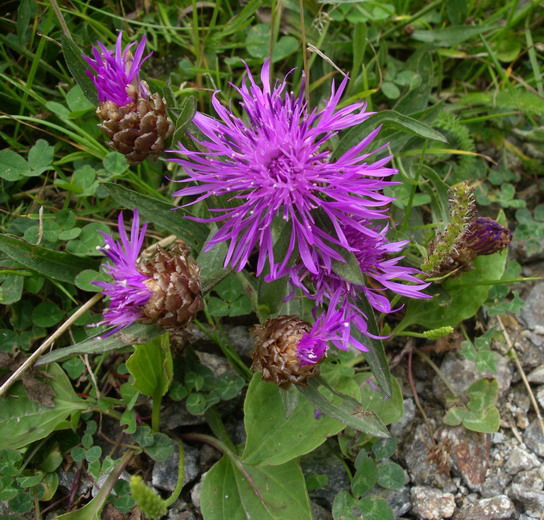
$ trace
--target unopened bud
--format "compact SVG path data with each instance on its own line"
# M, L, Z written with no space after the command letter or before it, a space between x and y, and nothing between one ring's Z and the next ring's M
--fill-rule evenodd
M304 386L310 378L319 374L319 364L303 365L299 357L298 349L300 340L312 330L312 325L294 316L279 316L255 327L252 331L256 346L253 355L252 370L261 372L265 381L272 382L283 388L287 388L292 384Z

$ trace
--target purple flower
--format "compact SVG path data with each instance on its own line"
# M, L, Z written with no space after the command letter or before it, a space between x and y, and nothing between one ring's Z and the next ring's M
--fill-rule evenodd
M109 51L100 41L92 49L92 57L82 56L91 69L85 72L93 81L97 90L99 102L111 101L120 106L124 106L131 103L138 96L147 97L147 90L144 84L140 81L139 74L142 64L148 59L151 54L142 59L146 43L145 34L137 47L134 55L129 51L137 42L133 42L122 50L122 31L120 31L116 42L115 51Z
M364 296L375 310L385 313L395 312L385 294L386 290L409 298L422 299L431 297L421 292L431 284L422 281L415 276L421 272L417 269L398 265L402 257L389 258L390 254L400 252L407 242L388 242L386 236L387 226L378 232L373 230L373 226L361 220L359 223L364 231L345 230L345 235L363 274L367 281L367 285L356 285L345 280L328 269L322 268L317 275L312 274L301 264L290 270L290 282L293 288L299 287L307 297L315 301L317 307L328 305L327 316L331 315L344 326L331 329L332 337L327 338L338 348L346 351L351 346L363 351L369 350L351 334L353 326L362 334L377 339L385 339L368 332L367 317L357 302ZM305 352L300 355L301 363L314 359ZM315 346L315 354L319 354L323 349ZM331 321L324 318L326 324Z
M463 237L464 244L463 245L478 255L490 255L507 247L511 240L512 234L508 229L492 219L488 217L477 217L472 222L468 230Z
M193 219L204 222L222 222L219 231L206 243L205 251L223 242L229 243L224 265L243 270L254 247L258 246L257 275L261 273L268 262L270 270L269 281L285 276L290 259L297 255L310 273L317 275L322 266L330 270L333 260L344 261L336 248L350 249L345 230L362 231L359 220L385 219L384 209L391 199L381 193L384 187L394 183L382 180L397 172L386 166L390 157L367 163L368 158L379 151L363 153L380 131L376 129L337 159L333 159L329 142L338 131L355 126L371 116L362 102L336 110L347 83L346 77L336 91L333 84L331 96L322 109L309 110L302 94L298 97L288 91L285 80L270 87L270 61L266 60L261 71L262 86L258 85L249 71L240 88L232 85L242 98L240 105L247 117L243 121L220 104L216 94L211 101L220 120L198 113L192 121L205 138L201 140L193 138L201 151L191 151L178 142L179 150L171 151L185 157L171 160L183 167L188 177L177 182L192 184L176 192L174 196L196 196L190 205L213 196L226 195L229 207L210 210L219 215L208 219ZM279 224L282 218L286 224L288 237L286 251L279 259L274 257L272 223ZM330 226L330 231L323 230L323 221Z
M104 325L116 327L103 336L109 336L127 327L136 321L142 316L141 309L149 300L152 293L146 283L150 278L144 275L138 270L137 263L147 227L147 222L139 230L139 214L135 208L130 236L128 237L124 227L123 213L119 214L118 223L120 241L115 241L110 235L100 232L103 236L105 244L103 248L98 248L113 262L104 266L104 271L112 278L113 282L94 282L94 284L102 289L104 294L109 300L109 305L103 316L104 320L96 325Z

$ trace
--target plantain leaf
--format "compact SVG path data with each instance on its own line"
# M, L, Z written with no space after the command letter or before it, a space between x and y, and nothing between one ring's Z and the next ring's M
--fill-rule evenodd
M81 88L86 98L94 105L98 105L98 100L96 88L91 78L86 73L88 66L82 57L83 54L81 50L75 43L75 42L63 34L61 37L61 43L64 56L69 70L76 82Z

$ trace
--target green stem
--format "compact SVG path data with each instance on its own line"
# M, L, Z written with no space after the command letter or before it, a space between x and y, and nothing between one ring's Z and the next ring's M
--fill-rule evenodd
M183 443L177 440L178 446L179 459L178 466L178 473L176 486L172 493L170 497L164 501L165 505L168 507L174 503L178 498L180 494L183 487L184 473L184 459L185 461Z
M155 433L159 432L160 420L160 411L162 400L162 394L156 391L152 397L152 410L151 423L152 431Z
M303 62L305 81L305 99L309 104L309 88L310 84L309 69L306 40L305 29L304 6L303 0L299 0L300 19L301 29L301 42L303 54Z

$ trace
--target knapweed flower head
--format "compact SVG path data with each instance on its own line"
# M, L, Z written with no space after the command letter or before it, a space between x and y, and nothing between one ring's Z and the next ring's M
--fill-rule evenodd
M508 247L512 238L512 234L508 228L488 217L476 217L473 221L463 238L466 247L474 252L478 256L485 255L489 255Z
M93 282L96 286L100 287L109 301L108 306L103 315L103 321L97 324L115 327L103 337L109 336L131 325L143 316L142 311L143 306L150 300L152 293L147 283L151 279L138 269L137 262L144 239L148 223L139 228L139 213L135 209L129 238L125 230L122 211L118 218L118 229L121 240L117 241L111 236L100 231L104 238L105 246L98 249L112 261L104 267L104 272L112 278L112 282Z
M419 270L401 265L402 256L390 256L400 252L408 241L390 242L386 238L387 226L378 231L373 230L373 225L360 221L361 226L365 231L346 230L345 234L365 280L365 284L355 284L344 279L331 270L321 269L317 275L312 274L301 264L290 269L290 282L293 288L300 288L306 297L316 302L316 309L327 306L327 311L322 314L315 323L321 322L321 335L342 351L353 347L366 352L368 349L362 341L361 335L377 339L385 339L368 331L368 317L362 308L361 299L365 298L374 310L384 313L394 312L386 295L387 291L405 297L419 299L431 297L421 292L430 285L418 278ZM301 361L308 362L321 357L323 348L319 347L312 357L309 349L300 357ZM354 329L360 333L355 338Z
M244 268L254 248L259 247L256 271L259 276L267 264L269 268L268 280L273 280L286 275L291 258L298 257L309 272L316 276L323 265L329 270L333 261L344 261L335 248L350 249L345 230L361 230L359 220L384 219L385 207L391 199L382 193L383 188L393 183L383 180L397 171L386 166L390 158L367 162L370 156L379 151L363 153L372 143L379 130L375 130L338 158L333 158L329 142L338 131L360 124L371 116L363 102L336 109L347 84L347 78L335 89L333 84L331 95L322 109L310 110L302 94L298 97L287 91L286 80L270 85L270 63L268 59L260 70L261 86L257 83L249 70L240 87L232 86L242 98L240 105L245 115L245 120L237 117L220 103L216 93L211 101L219 120L197 112L193 122L205 138L194 140L200 151L192 151L180 144L174 152L183 157L170 160L181 165L188 177L176 182L193 184L176 192L175 196L195 196L189 205L216 196L226 195L229 207L211 209L217 216L199 221L221 223L219 230L207 243L206 251L223 242L229 242L224 265L239 270ZM280 258L274 258L272 224L283 219L288 229L286 253Z
M121 106L131 103L139 96L146 98L148 93L145 84L140 81L140 70L142 65L149 57L151 53L144 58L143 55L146 43L146 36L139 42L133 55L130 50L137 44L133 42L123 49L122 44L122 31L120 31L113 51L108 49L99 41L92 49L92 57L82 56L90 68L86 73L93 81L97 90L98 102L105 102L109 101Z
M143 63L150 55L143 57L146 41L145 35L139 43L135 42L122 49L122 35L120 31L114 50L110 51L99 41L92 51L92 57L83 56L90 68L87 73L93 80L97 90L99 104L97 114L101 121L98 126L109 140L107 145L124 155L130 164L138 164L148 158L155 160L164 149L166 141L173 134L174 126L168 115L166 101L157 93L151 93L146 83L140 79L140 70ZM133 57L131 50L134 45L137 45Z

